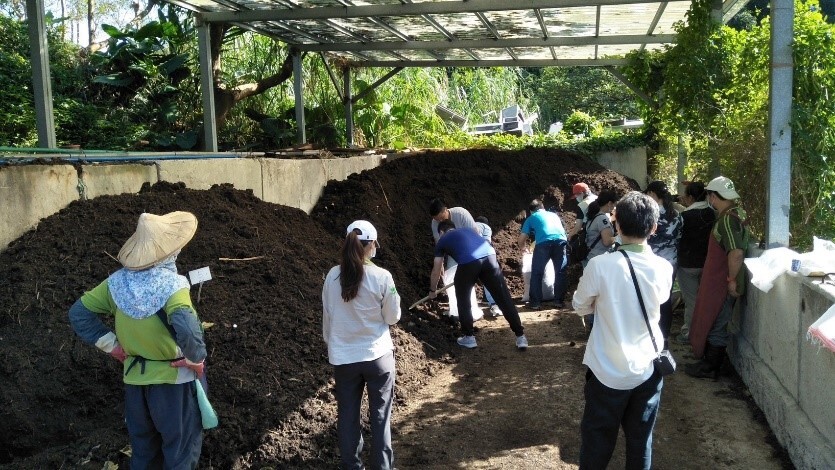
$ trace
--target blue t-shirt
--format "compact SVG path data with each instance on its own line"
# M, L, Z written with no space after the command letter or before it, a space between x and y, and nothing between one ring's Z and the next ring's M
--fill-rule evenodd
M540 209L529 216L525 221L521 229L522 233L529 235L533 233L536 245L548 241L567 240L566 232L558 215L552 212Z
M468 229L453 229L444 233L437 242L434 253L436 257L441 257L445 255L449 255L459 264L464 264L492 255L496 253L493 247L483 238L477 233Z

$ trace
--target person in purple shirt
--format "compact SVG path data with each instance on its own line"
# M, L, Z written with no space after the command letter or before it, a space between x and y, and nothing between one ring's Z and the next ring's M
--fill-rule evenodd
M504 313L505 317L516 336L516 345L519 350L527 350L528 344L517 308L513 302L497 260L494 248L475 231L464 229L455 230L455 224L448 219L438 223L438 240L435 247L433 268L430 278L430 299L436 297L436 290L443 266L445 256L449 256L457 262L458 266L454 281L462 332L462 336L457 339L459 345L466 348L476 348L477 344L474 334L469 293L477 281L481 280L486 288L494 294L494 299Z

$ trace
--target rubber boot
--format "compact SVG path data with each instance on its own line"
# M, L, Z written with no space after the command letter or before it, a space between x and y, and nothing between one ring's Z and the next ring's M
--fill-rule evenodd
M702 360L696 363L689 364L685 366L685 371L687 375L698 378L712 378L717 381L725 356L726 346L714 346L708 343Z

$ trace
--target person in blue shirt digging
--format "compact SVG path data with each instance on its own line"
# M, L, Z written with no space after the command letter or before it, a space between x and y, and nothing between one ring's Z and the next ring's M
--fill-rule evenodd
M443 266L445 256L449 256L459 264L454 279L454 287L456 294L462 334L457 340L459 345L466 348L476 348L477 344L474 334L469 292L479 279L491 293L516 336L516 345L519 350L527 350L528 344L517 308L514 304L496 257L495 249L480 235L472 230L455 228L455 224L448 219L438 223L437 229L439 237L435 247L433 269L430 276L430 299L435 298L436 290Z
M534 199L529 206L530 215L522 225L519 241L520 248L525 252L529 252L528 239L533 236L535 243L532 259L528 308L539 311L542 307L542 282L548 262L551 259L555 271L554 302L556 308L564 308L563 300L566 292L566 272L567 262L566 255L567 235L560 218L556 213L545 210L542 202L538 199Z

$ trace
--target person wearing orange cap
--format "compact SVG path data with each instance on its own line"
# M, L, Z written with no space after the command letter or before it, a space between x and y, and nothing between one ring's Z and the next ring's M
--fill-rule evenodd
M178 275L175 263L180 250L194 237L197 226L197 218L189 212L172 212L161 216L147 213L140 214L136 230L120 250L118 258L123 267L76 301L69 311L70 322L75 332L85 343L93 345L122 363L122 373L125 386L125 419L132 451L130 461L131 468L197 468L201 451L203 426L198 394L205 393L203 364L207 354L201 323L190 298L190 284L184 276ZM113 331L101 321L101 316L113 317Z
M574 225L568 233L568 237L569 239L578 233L580 229L587 220L588 206L597 199L597 195L593 193L587 184L582 182L578 182L572 186L572 194L578 204L576 209L574 211L576 216Z

